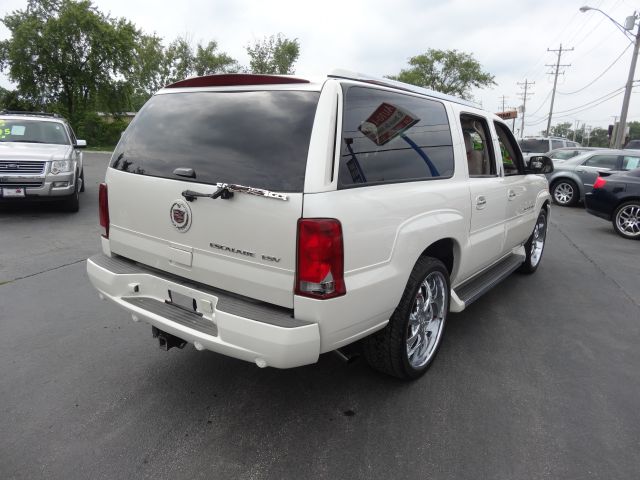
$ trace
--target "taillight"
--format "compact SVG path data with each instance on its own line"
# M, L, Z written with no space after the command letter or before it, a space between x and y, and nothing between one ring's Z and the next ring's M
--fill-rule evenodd
M109 238L109 231L110 221L109 216L108 197L108 193L107 184L101 183L99 186L99 211L100 225L103 229L102 236L105 238Z
M593 185L593 189L603 188L606 183L606 180L602 177L598 177L595 181Z
M344 280L344 255L341 223L335 219L299 219L298 225L297 264L296 273L295 294L320 299L326 299L344 295L346 291Z

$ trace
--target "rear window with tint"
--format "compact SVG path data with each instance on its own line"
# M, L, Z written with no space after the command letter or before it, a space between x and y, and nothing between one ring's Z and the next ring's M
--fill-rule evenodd
M521 150L525 153L544 153L550 151L549 145L549 141L540 139L524 139L519 142Z
M246 92L193 92L157 95L151 98L138 114L123 136L114 153L111 166L116 169L137 174L176 179L201 183L232 183L275 191L302 192L309 142L319 93L304 91L250 91ZM172 172L177 168L192 168L197 176L193 179L177 176Z
M338 187L345 188L376 184L413 181L452 177L454 170L454 160L450 128L443 103L413 96L367 88L343 86L346 98L344 107Z

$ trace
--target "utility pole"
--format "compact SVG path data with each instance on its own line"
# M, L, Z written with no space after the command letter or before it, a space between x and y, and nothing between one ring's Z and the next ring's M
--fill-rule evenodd
M502 107L501 112L505 112L505 101L507 97L504 95L498 98L501 99Z
M628 111L633 84L633 78L635 74L636 65L640 46L640 26L639 25L634 41L634 48L630 68L626 85L622 108L620 116L620 120L615 141L614 148L621 149L624 143L627 118ZM635 26L638 16L638 15L635 11L633 16L627 18L627 22L630 22L632 27Z
M610 116L614 119L612 133L609 139L609 144L607 145L611 148L614 148L615 143L617 136L617 124L618 116Z
M573 130L573 141L577 140L576 139L576 132L579 127L579 124L580 120L576 120L575 123L575 128Z
M526 102L529 97L527 97L534 93L528 93L528 87L531 85L535 85L535 82L529 82L526 78L524 82L525 83L517 82L517 85L524 87L522 92L519 95L522 100L523 100L522 113L521 125L520 138L522 139L524 135L524 126L526 107Z
M546 66L551 67L555 67L555 72L548 72L548 74L554 75L554 81L552 93L550 109L547 126L546 132L546 136L549 136L551 123L556 90L557 84L557 79L560 72L559 71L560 67L568 67L572 64L560 64L562 52L573 51L573 48L569 49L563 49L562 45L561 43L559 49L547 49L548 52L557 52L557 61L555 65L551 65L547 64Z

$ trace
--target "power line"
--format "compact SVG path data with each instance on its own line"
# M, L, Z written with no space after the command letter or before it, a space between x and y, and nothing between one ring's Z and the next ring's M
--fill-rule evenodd
M575 110L581 109L586 106L590 105L617 93L625 88L625 86L622 86L602 96L576 107L571 108L563 111L559 111L555 113L562 114L567 113L572 111Z
M575 91L571 92L562 92L558 91L557 93L563 95L570 95L578 93L584 90L590 86L598 80L612 68L622 57L631 46L629 43L625 48L615 60L600 74L593 80L589 83L583 87Z
M547 101L551 95L552 91L550 90L543 100L540 106L537 110L530 114L533 116L542 109ZM545 118L546 120L546 115Z
M624 86L612 91L601 97L595 99L582 105L564 111L556 112L556 117L566 117L575 115L577 113L588 110L608 101L620 95L625 88ZM535 126L547 121L548 117L546 117L538 121L535 121L531 123L527 123L526 126ZM637 80L634 82L640 82L640 80ZM636 83L637 87L638 83Z
M573 112L561 115L558 115L558 117L566 117L575 115L577 113L588 110L617 97L624 92L624 88L622 88L622 89L613 95L608 98L606 98L599 102L579 110L573 111ZM638 91L636 90L632 92L636 93Z

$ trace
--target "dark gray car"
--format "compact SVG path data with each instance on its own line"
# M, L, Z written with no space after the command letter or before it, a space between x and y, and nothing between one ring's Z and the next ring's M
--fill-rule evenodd
M555 203L561 206L570 206L575 205L584 198L585 193L590 191L600 172L617 171L625 171L640 167L640 150L624 150L603 149L586 152L564 161L554 160L554 171L546 176L549 182L551 195Z

